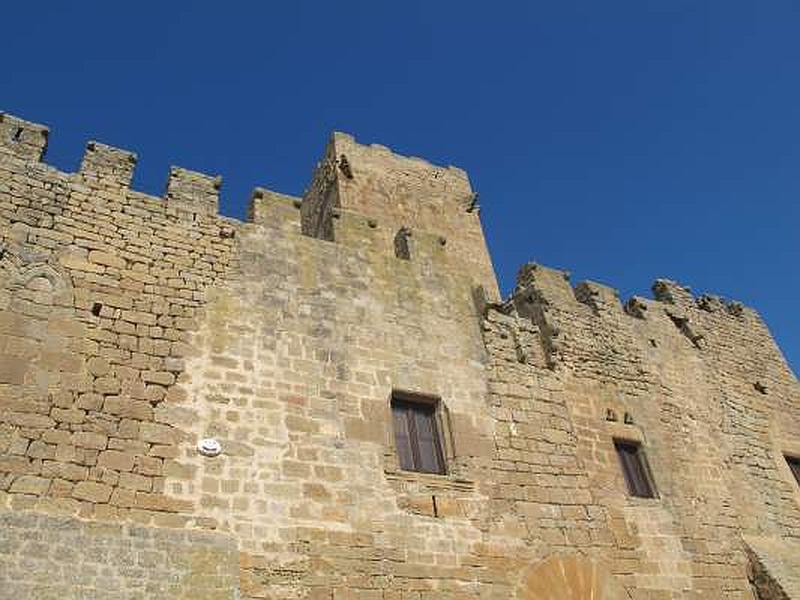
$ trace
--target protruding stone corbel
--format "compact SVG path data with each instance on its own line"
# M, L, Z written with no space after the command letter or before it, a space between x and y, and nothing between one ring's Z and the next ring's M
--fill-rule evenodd
M340 170L344 175L348 179L353 179L354 177L350 164L345 154L341 154L338 162L338 166Z
M737 301L730 301L726 306L728 313L736 317L742 317L744 313L744 305Z
M723 303L719 297L706 294L704 294L697 299L697 305L701 310L712 313L721 310L723 306Z
M475 211L479 211L480 207L479 202L479 196L478 192L474 192L467 198L466 209L466 213L471 213Z
M647 315L648 306L642 299L636 296L632 296L625 304L624 309L627 314L640 319L645 319Z
M576 300L588 306L597 314L616 310L620 308L619 296L617 290L604 285L589 281L585 281L578 284L574 289L574 295Z
M665 312L679 330L699 349L703 349L705 346L705 339L704 335L698 332L694 326L690 324L690 319L684 312L676 309L665 309Z
M687 305L692 303L693 299L691 288L679 284L673 281L665 279L657 279L654 283L652 287L654 298L658 301L670 304L683 305Z

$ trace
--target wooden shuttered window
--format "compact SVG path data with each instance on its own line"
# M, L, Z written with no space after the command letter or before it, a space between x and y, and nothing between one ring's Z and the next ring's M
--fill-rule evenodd
M619 458L626 483L630 495L645 498L655 498L655 492L644 453L641 445L635 442L620 440L615 440L614 443L617 454Z
M795 478L799 486L800 484L800 458L791 456L785 456L786 460L789 466L791 471Z
M400 468L404 470L440 474L445 474L444 460L437 424L435 403L427 401L418 402L400 397L393 397L391 404L396 447Z

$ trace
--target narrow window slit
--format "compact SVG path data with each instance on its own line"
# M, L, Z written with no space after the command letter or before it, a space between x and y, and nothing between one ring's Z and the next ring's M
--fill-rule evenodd
M800 458L792 456L786 455L785 458L793 475L797 482L800 486Z
M614 440L614 446L620 462L627 487L631 496L645 498L655 498L656 494L648 464L641 445L637 442L622 440Z
M96 302L92 304L91 312L94 316L99 317L103 307L102 303Z
M394 239L395 253L396 257L400 259L407 260L411 260L411 250L410 245L411 230L406 227L402 227L397 233Z

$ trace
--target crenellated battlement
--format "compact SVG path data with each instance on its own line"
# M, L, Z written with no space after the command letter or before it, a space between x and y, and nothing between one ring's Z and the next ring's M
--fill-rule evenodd
M424 159L397 154L387 147L379 144L364 145L348 134L334 132L321 165L328 163L335 167L329 173L336 176L339 206L368 216L386 219L420 229L435 231L439 228L474 222L478 216L477 194L473 190L466 171L454 166L437 166Z
M654 298L650 299L635 295L622 304L618 291L613 287L593 281L583 281L573 286L571 282L571 275L569 271L551 268L532 262L522 266L518 272L516 289L512 292L511 299L529 293L536 301L546 304L584 304L596 312L617 311L640 318L646 318L649 305L653 303L674 306L673 312L679 309L702 310L706 312L722 312L739 318L747 311L755 312L737 301L728 300L718 295L704 294L698 297L694 296L690 288L674 281L662 278L656 279L651 287Z
M685 339L695 350L705 350L717 340L727 345L727 338L740 336L751 327L764 328L759 315L740 303L712 295L694 296L688 287L667 279L657 279L652 286L653 299L635 295L622 304L617 289L592 281L583 281L573 286L569 272L528 262L519 269L516 288L503 304L488 305L505 314L511 309L521 318L529 319L535 324L549 367L554 368L572 351L578 362L587 360L586 353L594 353L597 360L609 355L624 354L623 347L637 344L636 338L647 339L651 345L658 345L657 337L665 335ZM588 337L596 337L591 347L582 347ZM482 301L479 306L486 307L488 302ZM478 309L485 314L486 308Z
M138 158L135 153L90 140L87 144L80 168L79 173L84 180L114 187L129 187Z
M218 213L219 199L219 191L222 184L222 177L209 175L177 167L171 167L165 197L169 205L178 207L189 212L207 215L214 215Z
M333 221L343 211L361 215L389 231L392 239L402 227L425 232L453 241L466 237L460 250L477 243L484 270L490 267L478 218L477 194L472 191L466 172L456 167L439 167L421 158L402 156L379 144L362 145L351 135L335 131L331 137L322 158L312 173L311 182L302 199L259 187L255 188L248 203L247 222L266 225L271 215L295 229L311 237L333 241ZM138 158L134 152L91 140L86 147L77 173L61 173L83 185L112 190L130 190ZM169 170L164 197L165 205L183 213L212 217L218 214L222 177L173 166ZM0 149L8 158L36 164L44 158L50 128L0 112Z
M73 179L76 184L98 189L119 190L129 190L138 159L134 152L95 141L89 141L86 145L79 169L76 173L58 173L64 177ZM164 196L159 200L180 212L211 216L218 215L219 195L222 179L219 175L209 175L173 165L169 170ZM3 112L0 117L0 149L7 157L29 163L37 163L43 159L47 144L49 127L29 122ZM136 192L137 196L145 197L155 200L159 199Z
M477 195L472 189L467 174L456 166L440 167L420 158L400 155L380 144L361 145L353 135L334 131L312 175L311 183L302 199L260 187L255 188L248 203L247 222L257 225L269 225L324 240L359 244L377 236L386 249L397 248L398 236L403 232L416 232L415 236L429 236L476 265L487 294L494 301L500 300L480 227ZM647 308L652 301L636 296L621 304L617 290L596 282L584 281L572 286L569 272L530 263L520 269L512 298L518 298L526 294L542 304L581 304L596 313L622 313L642 319L653 313ZM165 210L194 217L213 218L219 215L219 201L222 177L173 166L169 170L164 197L149 199L162 201ZM87 144L78 173L65 175L84 185L113 190L129 190L138 156L133 152L91 140ZM44 159L50 128L0 112L0 151L12 159L35 163ZM741 317L746 311L742 305L713 295L693 296L690 289L668 279L657 279L652 286L654 301L676 307L672 311L695 309ZM344 234L344 222L366 224L361 234ZM237 224L237 220L226 218L227 223Z
M27 121L6 113L0 113L0 151L6 152L24 160L39 161L43 158L47 148L49 129L45 126Z
M248 221L258 225L277 226L293 232L299 233L301 220L300 211L302 199L298 197L283 194L264 188L253 189L248 206L247 215Z
M45 187L56 181L64 193L48 200L48 207L91 196L105 199L104 212L128 212L160 219L176 219L191 228L201 221L209 223L224 235L235 238L235 231L249 224L361 250L388 258L433 261L441 266L453 261L464 265L463 271L484 287L493 300L500 296L480 223L477 198L464 171L455 167L438 167L422 159L397 155L384 146L359 144L353 136L335 131L313 173L311 182L302 199L257 186L250 196L245 223L219 215L221 176L171 166L162 198L137 192L131 186L137 162L137 153L95 141L88 142L77 173L63 173L51 167L30 169L32 165L42 165L49 128L3 114L1 156L12 170L23 169L41 179ZM20 238L28 234L19 223Z

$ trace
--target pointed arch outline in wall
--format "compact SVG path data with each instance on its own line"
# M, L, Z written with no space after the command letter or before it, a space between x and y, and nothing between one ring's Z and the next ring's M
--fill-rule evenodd
M51 295L54 304L72 307L72 294L73 286L70 276L62 269L49 263L43 262L25 262L24 255L13 251L8 247L4 247L0 262L0 299L2 299L2 291L11 296L23 290L28 289L32 291L47 293Z
M588 557L576 554L557 554L533 565L524 571L516 593L516 600L628 600L632 597L616 580L604 565L597 561Z
M50 286L52 292L57 293L71 290L72 286L71 280L67 274L51 265L46 263L33 263L22 268L19 273L16 279L12 284L15 287L29 287L34 280L39 279L44 279Z

